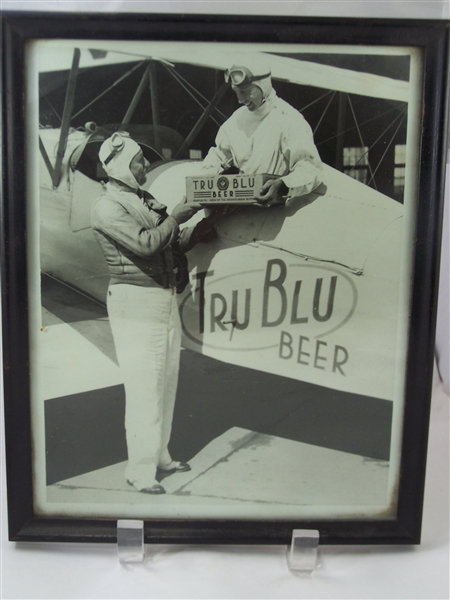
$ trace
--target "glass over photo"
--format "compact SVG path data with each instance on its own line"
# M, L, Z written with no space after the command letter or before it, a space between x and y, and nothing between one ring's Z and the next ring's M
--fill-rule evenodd
M304 519L395 519L397 506L419 145L421 54L416 48L293 45L42 40L29 44L27 61L30 325L35 510L37 515L163 518Z

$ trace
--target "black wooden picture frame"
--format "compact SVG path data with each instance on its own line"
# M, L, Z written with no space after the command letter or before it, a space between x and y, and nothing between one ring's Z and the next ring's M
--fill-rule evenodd
M444 186L448 85L448 23L441 21L271 17L187 15L121 15L119 20L114 14L90 15L35 13L9 13L2 16L3 56L2 60L3 168L1 222L1 244L5 427L9 539L15 541L116 542L118 516L84 516L40 515L35 511L31 403L28 265L28 241L26 125L27 107L25 100L26 47L30 40L162 41L179 42L191 41L264 44L300 44L363 47L413 47L422 50L422 69L420 141L412 261L412 281L410 290L399 484L395 518L301 518L297 519L223 518L144 518L145 543L288 544L294 529L319 529L321 544L418 544L420 537L433 366Z

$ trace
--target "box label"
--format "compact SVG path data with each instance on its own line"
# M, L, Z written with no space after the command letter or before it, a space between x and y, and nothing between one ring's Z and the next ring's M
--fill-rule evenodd
M269 176L262 174L249 175L224 175L212 176L190 177L186 177L186 194L188 202L197 202L203 204L240 204L253 203L255 195L259 194L262 186Z

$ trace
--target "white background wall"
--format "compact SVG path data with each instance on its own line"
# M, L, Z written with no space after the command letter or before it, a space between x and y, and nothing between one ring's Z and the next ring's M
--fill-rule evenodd
M2 479L1 572L0 597L5 599L58 598L351 598L449 598L448 489L448 396L437 386L433 398L422 545L416 548L376 547L324 547L321 551L321 566L312 578L294 576L287 571L284 547L163 547L152 548L144 564L126 568L119 566L114 546L46 544L14 544L7 541L4 473ZM269 0L209 1L171 0L161 1L35 1L3 0L1 10L115 11L120 12L143 11L169 13L300 15L417 18L449 18L449 4L445 1L340 1L275 1ZM437 337L437 353L440 359L440 371L449 387L449 193L448 189ZM446 180L450 182L450 166Z

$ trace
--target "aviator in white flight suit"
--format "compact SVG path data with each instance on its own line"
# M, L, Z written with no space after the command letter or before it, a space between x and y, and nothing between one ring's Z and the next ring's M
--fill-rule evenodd
M260 196L256 198L265 202L274 200L280 191L291 196L300 196L310 193L323 182L323 170L322 163L314 143L313 136L310 126L299 112L277 95L271 84L270 70L258 57L243 58L244 66L232 66L225 74L225 79L230 81L238 100L242 104L220 128L216 137L216 146L210 149L202 164L202 170L199 174L218 174L232 166L237 167L242 174L268 173L279 177L264 184Z
M181 328L176 297L177 278L174 250L188 251L209 228L200 222L196 227L180 230L179 225L185 222L199 210L200 205L181 203L168 216L165 208L139 187L145 183L149 166L138 144L124 134L116 133L102 144L99 156L110 179L104 193L95 201L92 211L92 227L105 256L111 277L107 298L107 307L117 355L125 389L126 403L125 423L128 458L125 475L128 482L141 492L159 494L166 492L156 479L157 469L167 472L179 472L189 470L189 464L173 461L168 449L177 387L181 338Z

